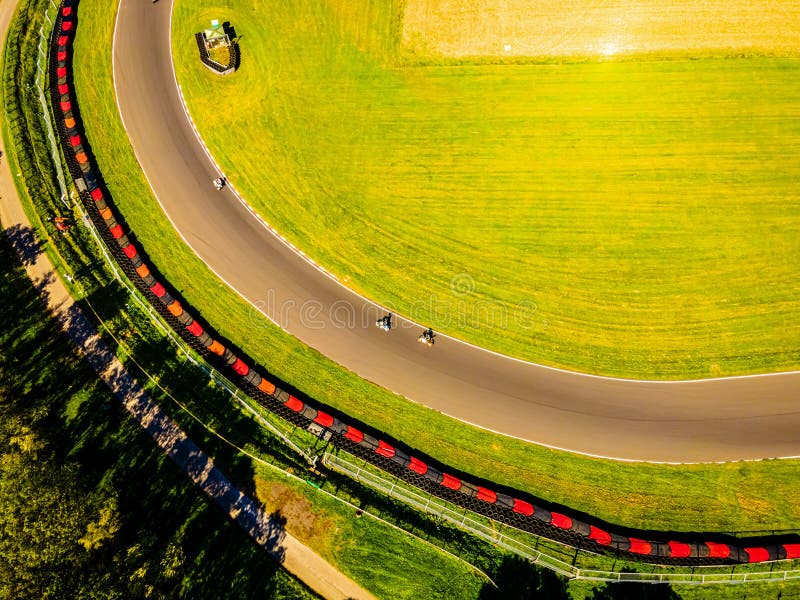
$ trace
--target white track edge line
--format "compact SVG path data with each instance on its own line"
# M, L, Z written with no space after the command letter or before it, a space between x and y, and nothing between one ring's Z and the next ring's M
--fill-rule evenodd
M614 381L625 381L641 383L672 384L695 383L800 374L800 370L785 371L692 379L668 380L642 379L597 375L538 363L479 346L471 342L437 331L436 334L460 344L466 345L481 351L524 364L578 376ZM317 263L268 223L239 193L233 184L227 183L236 198L251 215L268 231L302 259L346 290L370 304L388 312L389 309L346 285L335 275ZM214 168L224 178L224 173L208 148L189 112L187 103L175 72L174 58L170 52L172 72L175 84L185 115L197 139ZM407 322L424 329L429 327L421 324L405 316L399 315ZM172 10L170 16L170 49L172 46ZM172 9L174 0L169 4Z
M675 465L720 464L735 462L757 462L765 460L784 460L800 458L800 455L750 459L736 459L717 461L661 461L642 459L621 458L570 449L504 433L448 414L390 389L386 388L392 393L460 422L503 437L518 440L554 450L600 459L622 462ZM639 382L665 384L706 382L767 377L782 375L800 374L800 371L793 371L688 380L641 380L586 374L523 360L477 346L468 342L437 332L437 334L468 346L519 362L573 375L613 381ZM241 298L284 332L297 338L242 294L237 288L233 286L201 257L180 231L173 220L167 213L150 180L140 163L140 169L160 207L178 235L209 270L213 273ZM234 189L235 196L259 222L317 269L364 300L376 306L379 305L341 283L336 277L317 265L274 230L244 201ZM121 1L118 6L112 43L112 74L117 110L123 125L127 133L127 127L119 105L115 61L116 34L121 11ZM186 115L204 151L220 174L222 173L199 134L190 116L179 84L175 75L173 57L171 63L174 80ZM170 0L170 49L172 45L172 21L174 0ZM138 160L138 154L129 137L129 143Z

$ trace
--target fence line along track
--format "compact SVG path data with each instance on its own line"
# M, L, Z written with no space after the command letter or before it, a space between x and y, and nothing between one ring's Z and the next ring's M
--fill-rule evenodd
M37 67L35 81L38 93L38 98L41 105L47 136L50 146L52 161L56 171L56 177L61 193L60 197L65 206L69 206L66 183L62 166L59 146L57 145L45 89L47 79L48 49L47 51L48 38L45 34L44 24L40 27L36 63ZM59 8L52 0L48 0L48 4L43 14L46 21L53 27Z
M695 571L717 569L722 567L695 567L689 573L675 567L661 567L673 571L638 573L599 570L578 567L530 546L481 523L470 516L468 511L460 512L454 511L430 496L424 496L398 484L396 480L381 476L370 470L366 470L357 463L342 457L343 451L336 455L326 451L321 459L324 465L334 471L347 476L367 486L416 509L447 521L459 528L541 566L572 579L608 582L635 582L657 584L680 584L691 585L714 584L739 584L749 582L774 582L800 579L800 570L787 570L751 572L737 572L732 568L726 573L700 573ZM659 567L648 563L648 567Z
M192 348L177 336L172 328L120 270L114 258L109 253L101 233L79 199L73 195L72 204L78 211L81 216L81 220L87 227L101 252L106 264L110 269L114 277L123 287L137 306L149 316L151 321L165 336L178 351L183 354L194 365L202 369L215 384L223 389L258 420L308 462L312 463L316 458L306 453L289 438L287 433L280 430L244 400L238 387L199 357ZM42 66L42 60L47 61L48 55L46 48L49 41L49 36L43 25L39 31L40 40L37 55L37 74L35 81L47 131L47 137L57 173L57 178L62 194L61 198L65 205L69 206L66 182L64 176L61 151L56 141L52 123L51 108L46 99L48 77L47 68ZM58 17L59 6L49 0L43 16L53 27Z
M142 282L146 275L141 274L136 278L137 273L131 265L130 255L126 257L116 243L117 234L112 237L108 230L111 226L108 222L106 228L100 227L103 221L99 214L98 209L93 203L87 189L87 184L83 181L81 170L73 157L68 156L67 150L70 146L67 142L66 133L60 129L62 148L65 152L64 159L70 171L75 178L76 183L84 183L83 188L78 184L80 201L76 204L85 204L86 212L81 206L79 209L90 226L96 240L102 240L109 250L115 261L111 261L111 258L104 248L104 258L111 263L116 262L119 269L125 273L126 277L122 277L117 268L111 265L115 275L132 294L140 305L147 306L147 312L153 320L159 321L158 325L168 336L172 341L177 343L180 338L179 345L191 361L205 370L214 381L225 389L259 418L260 421L266 424L297 451L313 464L317 457L303 451L286 436L282 434L255 411L239 396L239 390L243 389L257 404L293 424L303 428L312 429L312 419L301 414L291 414L291 410L286 407L286 400L275 395L255 390L254 384L249 386L246 379L242 385L236 385L213 368L213 359L209 365L203 358L208 354L207 347L201 348L201 342L189 338L192 337L183 330L189 326L176 320L175 315L168 314L166 308L159 303L152 290L152 285L149 290ZM476 507L462 498L455 500L446 489L430 490L431 485L421 481L412 474L407 473L399 474L395 472L394 475L403 480L408 486L416 486L420 489L434 494L445 501L451 501L458 505L462 506L465 511L474 510L483 517L495 522L507 525L520 525L518 515L513 515L507 510L503 511L499 508L491 507L496 512L488 513L488 507ZM533 520L528 519L529 523L521 527L528 533L569 545L579 550L594 549L600 549L595 542L588 541L585 537L580 540L574 532L560 531L542 529L546 526ZM375 454L366 453L362 447L361 452L339 432L326 430L318 435L325 433L325 440L330 440L334 445L351 452L368 461L377 467L383 469L387 468L386 460ZM563 567L558 564L549 564L553 561L546 561L541 557L546 555L532 557L543 565L560 572L564 572ZM772 575L768 573L751 574L740 573L736 575L742 576L742 581L747 580L749 574L750 579L755 579L757 575ZM48 21L54 24L53 36L60 26L61 18L57 15L54 22L48 17ZM790 579L795 571L782 571L783 575L780 579ZM629 556L627 560L645 565L644 561L637 561L638 556ZM55 94L55 89L51 88L53 107L58 100ZM610 580L623 580L622 573L611 573L617 576ZM236 371L243 375L251 370L249 366L245 364L245 371ZM675 575L671 574L660 574L661 581L665 581L664 577ZM109 222L117 223L113 217L104 217ZM102 179L98 173L93 173L92 177L96 176L99 183ZM763 548L754 548L761 553L769 552ZM120 230L120 234L124 236L124 231L116 224L116 228ZM241 361L231 353L231 360ZM466 512L462 516L462 525L466 518ZM87 163L85 154L81 164ZM664 546L665 542L652 542ZM201 357L197 360L193 359L193 355ZM317 415L317 410L312 408L313 414ZM736 568L730 565L731 572ZM64 108L62 99L62 110L70 110ZM291 398L286 392L280 392ZM598 570L591 573L603 573ZM764 576L758 580L767 580ZM736 548L738 554L742 549ZM674 569L683 568L676 565ZM88 171L84 170L87 174L91 170L91 166ZM201 326L198 331L204 331ZM195 339L200 333L195 333ZM88 188L94 190L96 186ZM471 488L476 487L470 483ZM127 237L124 241L127 245ZM571 576L567 570L567 576ZM139 264L143 263L139 259ZM130 281L126 281L129 276ZM708 582L713 581L709 578ZM52 6L52 0L49 1ZM151 276L151 280L155 281Z

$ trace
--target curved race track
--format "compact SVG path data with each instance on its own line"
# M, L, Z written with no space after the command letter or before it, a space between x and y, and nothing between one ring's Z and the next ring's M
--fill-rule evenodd
M261 224L228 189L217 193L210 183L218 174L189 123L173 75L170 47L170 3L121 0L114 46L114 72L120 112L139 161L163 209L186 242L222 279L251 302L264 307L265 314L278 321L277 307L295 306L280 323L293 335L358 375L432 408L481 427L550 446L596 455L625 459L679 462L715 461L800 455L800 373L688 382L645 382L604 378L561 371L506 358L439 335L434 349L415 343L421 329L407 322L387 335L372 325L380 309L347 289L306 261ZM342 301L371 316L349 328L336 327L329 319L330 307ZM300 323L298 307L305 301L316 301L321 308L315 319L324 326L309 328Z

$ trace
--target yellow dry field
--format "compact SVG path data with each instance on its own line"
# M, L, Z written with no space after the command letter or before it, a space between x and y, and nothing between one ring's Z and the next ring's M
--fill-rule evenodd
M743 52L788 55L800 54L800 0L661 0L657 1L589 0L407 0L404 16L402 40L404 48L416 57L523 56L607 56L625 53Z

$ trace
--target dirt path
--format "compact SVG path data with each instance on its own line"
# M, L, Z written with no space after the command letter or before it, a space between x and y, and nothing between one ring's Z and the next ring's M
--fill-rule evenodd
M137 422L148 432L167 455L178 464L203 492L249 534L254 541L261 546L290 572L323 597L336 600L349 598L368 599L375 598L286 531L251 499L236 488L201 449L161 410L123 366L100 338L91 323L76 306L32 231L17 194L5 155L5 148L0 139L0 149L3 153L0 166L0 222L19 255L31 280L46 300L53 315L101 378L110 388ZM0 6L0 38L4 39L17 2L4 1Z

